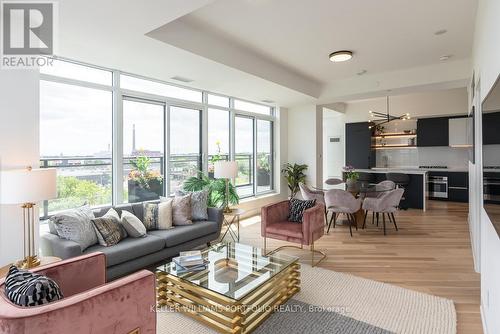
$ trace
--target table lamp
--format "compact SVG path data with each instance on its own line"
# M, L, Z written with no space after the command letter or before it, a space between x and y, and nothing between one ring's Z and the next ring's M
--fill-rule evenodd
M21 204L23 211L23 215L24 249L23 248L24 259L15 264L23 268L32 268L40 265L40 260L37 256L37 252L35 248L35 218L34 209L36 202L56 198L57 194L56 183L56 171L54 168L38 169L33 169L30 167L23 169L0 171L0 204Z
M236 178L238 171L238 165L236 161L229 161L221 160L214 163L214 177L218 179L225 179L226 185L226 192L224 202L224 213L229 213L232 211L229 207L229 179Z

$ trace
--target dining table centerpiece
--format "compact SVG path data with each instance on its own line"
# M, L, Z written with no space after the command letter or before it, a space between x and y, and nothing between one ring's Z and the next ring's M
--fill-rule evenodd
M355 186L355 185L359 178L359 174L355 169L353 166L348 165L343 167L343 171L345 176L346 184L349 188Z

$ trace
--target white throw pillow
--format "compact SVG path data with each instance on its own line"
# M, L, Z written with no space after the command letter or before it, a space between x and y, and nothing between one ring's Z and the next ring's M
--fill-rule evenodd
M173 203L173 199L169 198L166 198L162 197L161 201L158 205L158 219L157 226L159 230L163 230L172 228L173 223L172 220Z
M123 225L121 221L120 215L118 213L114 208L110 208L107 212L107 213L102 216L102 218L111 218L115 220L119 225L120 229L120 234L121 240L126 239L124 238L128 237L128 233ZM100 245L104 244L100 241L102 241L100 234L100 233L96 228L96 232ZM95 229L95 224L94 227Z
M133 214L127 211L123 210L121 214L121 223L127 232L129 236L136 238L145 236L146 234L146 229L143 223Z

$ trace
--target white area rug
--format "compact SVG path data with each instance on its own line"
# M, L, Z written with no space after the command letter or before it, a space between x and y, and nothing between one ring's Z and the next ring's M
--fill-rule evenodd
M456 334L456 313L453 301L446 299L402 288L396 286L332 271L320 268L314 268L305 264L301 264L301 291L292 298L296 300L331 310L356 320L396 333L431 334ZM158 312L158 334L199 333L217 333L196 321L182 314L173 312ZM272 327L266 332L273 333Z

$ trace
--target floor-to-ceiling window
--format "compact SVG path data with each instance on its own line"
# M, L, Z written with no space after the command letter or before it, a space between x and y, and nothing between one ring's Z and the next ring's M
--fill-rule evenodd
M165 105L160 102L154 102L145 100L129 99L123 99L123 129L122 133L123 141L123 181L122 202L127 203L137 202L157 199L164 194L164 182L165 176L164 169L165 147Z
M170 106L169 111L169 145L170 149L169 168L169 191L172 194L181 189L183 181L190 177L195 176L202 169L201 152L201 110L190 108Z
M184 180L201 172L213 178L213 162L220 159L238 161L238 176L234 181L240 197L249 197L274 190L273 159L273 131L274 121L273 108L265 105L211 93L98 67L65 60L54 60L55 66L41 69L40 98L40 147L42 167L56 167L58 171L58 198L45 203L42 215L78 206L86 203L95 206L133 202L154 199L166 194L173 194L181 187Z

